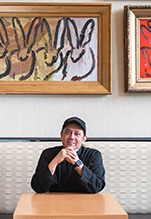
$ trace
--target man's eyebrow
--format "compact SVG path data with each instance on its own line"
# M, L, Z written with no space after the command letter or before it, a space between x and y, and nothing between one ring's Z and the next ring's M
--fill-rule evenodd
M76 130L75 131L75 132L79 132L83 131L78 129ZM64 129L66 130L69 131L73 131L69 128Z
M67 130L71 130L68 128L64 129Z

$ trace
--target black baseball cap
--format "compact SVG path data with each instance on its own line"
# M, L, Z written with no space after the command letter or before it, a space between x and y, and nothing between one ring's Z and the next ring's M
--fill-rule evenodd
M75 123L79 124L82 128L84 132L84 135L86 135L86 126L85 122L81 119L77 117L73 117L66 119L64 122L64 123L62 127L62 132L64 128L70 123Z

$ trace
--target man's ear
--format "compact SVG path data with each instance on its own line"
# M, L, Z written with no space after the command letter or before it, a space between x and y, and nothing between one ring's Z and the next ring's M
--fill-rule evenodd
M83 143L87 140L87 136L84 136L83 139Z
M60 133L60 139L62 142L62 130Z

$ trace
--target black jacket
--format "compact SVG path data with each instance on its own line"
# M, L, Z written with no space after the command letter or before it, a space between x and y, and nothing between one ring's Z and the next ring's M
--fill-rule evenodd
M96 193L101 191L105 186L105 170L103 164L102 157L101 153L97 150L88 148L81 146L77 153L79 157L82 161L84 163L82 176L80 177L71 163L64 161L58 165L53 176L48 167L48 165L52 159L56 156L63 147L64 146L57 146L57 147L45 149L42 153L39 160L35 173L32 178L31 182L31 186L35 192L39 193L52 192L75 192L92 193Z

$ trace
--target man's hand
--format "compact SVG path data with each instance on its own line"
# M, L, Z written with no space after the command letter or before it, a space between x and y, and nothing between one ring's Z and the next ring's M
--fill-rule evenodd
M70 148L66 148L66 155L67 153L66 159L68 162L74 165L75 165L76 161L80 160L79 159L79 158L75 150L69 147Z
M79 159L78 155L77 155L76 151L71 148L66 148L67 155L66 160L74 165L75 165L75 164ZM80 176L82 176L83 166L83 164L75 168L77 172Z
M56 169L57 165L65 160L74 165L75 165L75 164L79 159L79 158L75 150L70 147L66 148L63 148L56 156L49 164L48 166L51 173L53 175ZM82 166L76 167L77 174L78 173L81 177L82 173L83 165L80 165Z
M57 164L57 165L65 160L67 156L67 153L65 148L63 148L56 156L54 159Z
M57 165L65 160L67 156L67 153L65 148L64 148L55 156L57 157L53 157L55 158L50 162L48 166L50 171L52 174L53 175L56 169Z

